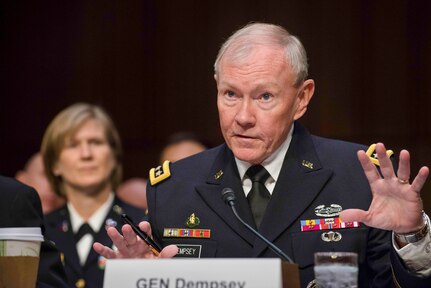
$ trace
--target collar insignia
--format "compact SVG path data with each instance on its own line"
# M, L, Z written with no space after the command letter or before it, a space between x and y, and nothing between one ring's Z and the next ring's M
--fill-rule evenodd
M315 208L315 212L316 216L325 217L330 217L339 216L342 210L342 206L341 206L337 204L332 204L328 207L324 205L320 205L316 207Z
M222 170L219 170L214 176L215 180L219 180L222 176L224 174Z
M379 160L378 159L377 154L375 151L376 144L371 144L369 148L367 149L366 153L374 165L380 166ZM395 153L391 150L387 150L386 153L388 156L389 157L390 157Z
M306 160L302 160L302 166L307 167L305 168L313 169L313 166L314 164Z
M197 218L193 212L187 219L185 223L186 226L190 228L192 228L198 226L200 223L200 219L198 217Z
M116 214L120 215L124 213L123 210L123 208L118 205L114 205L112 208L112 209Z
M153 168L150 170L149 175L151 185L154 185L170 177L171 175L169 165L170 163L167 159L163 164L155 168Z

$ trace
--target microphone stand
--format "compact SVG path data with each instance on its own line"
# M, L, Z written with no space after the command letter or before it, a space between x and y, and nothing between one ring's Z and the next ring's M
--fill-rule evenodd
M226 204L231 207L232 210L237 219L254 234L269 246L269 248L283 260L287 261L289 263L294 263L290 257L286 254L279 248L267 239L252 227L249 225L244 221L242 219L238 214L235 207L235 195L234 191L230 188L224 188L222 191L222 196Z

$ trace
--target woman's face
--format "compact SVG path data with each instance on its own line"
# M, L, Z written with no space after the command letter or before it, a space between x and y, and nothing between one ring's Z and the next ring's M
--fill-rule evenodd
M64 189L67 195L70 191L83 191L87 193L97 193L103 189L107 188L112 189L110 182L110 178L114 167L117 164L111 147L108 142L102 124L95 119L88 119L81 125L75 133L70 135L66 138L53 172L57 176L61 176Z

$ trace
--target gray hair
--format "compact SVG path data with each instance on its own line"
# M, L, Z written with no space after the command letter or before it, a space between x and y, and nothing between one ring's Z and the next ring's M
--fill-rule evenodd
M308 65L306 52L302 44L298 38L290 33L282 27L277 25L265 23L251 23L233 33L224 43L219 50L214 66L215 75L218 75L220 62L223 57L228 56L235 60L243 58L249 55L253 48L257 46L272 46L284 48L287 62L291 65L293 71L296 77L294 85L296 86L300 85L308 76Z

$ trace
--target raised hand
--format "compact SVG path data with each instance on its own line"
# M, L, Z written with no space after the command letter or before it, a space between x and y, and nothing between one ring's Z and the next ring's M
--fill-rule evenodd
M107 229L108 235L118 249L114 250L97 242L93 244L93 247L96 252L108 259L131 258L170 258L176 255L178 251L178 247L174 245L169 245L162 250L158 256L155 255L147 244L135 234L130 225L127 224L122 226L122 236L113 226ZM151 228L149 222L144 221L139 224L139 228L151 236Z
M342 212L340 216L343 221L359 221L369 226L386 230L391 230L397 233L407 233L420 230L424 226L423 213L423 204L420 196L420 192L429 174L429 167L422 167L410 185L410 153L404 149L400 153L398 170L396 175L392 164L386 153L385 146L381 143L377 143L376 148L377 155L380 165L380 170L383 176L380 175L376 167L371 161L364 151L358 151L358 157L371 187L373 198L368 211L357 209L348 209Z

